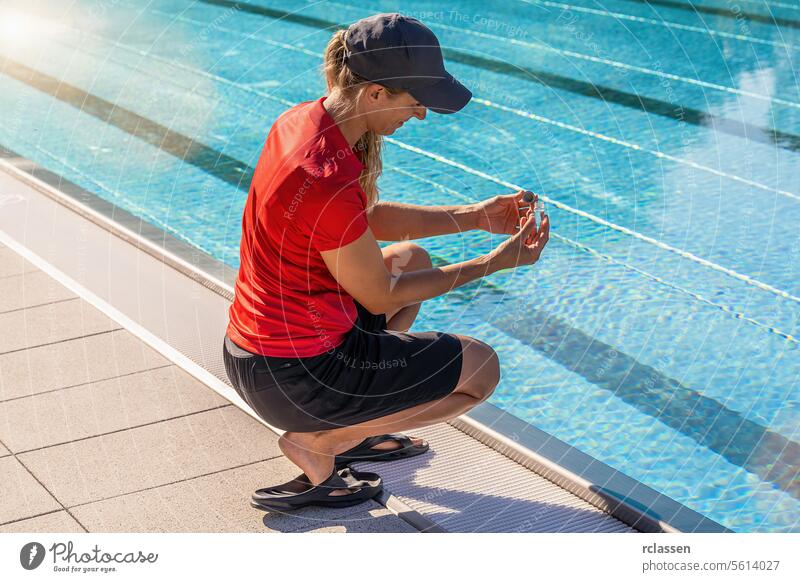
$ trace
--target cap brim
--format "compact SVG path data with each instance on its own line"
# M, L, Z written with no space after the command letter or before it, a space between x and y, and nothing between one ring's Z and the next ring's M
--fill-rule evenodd
M451 75L445 72L447 76L435 84L422 88L409 89L408 92L422 104L427 108L436 113L447 114L456 112L463 108L470 100L472 96L472 92L463 85Z

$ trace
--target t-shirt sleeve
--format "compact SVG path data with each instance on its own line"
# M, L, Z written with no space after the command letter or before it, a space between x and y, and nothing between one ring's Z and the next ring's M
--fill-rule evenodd
M317 192L313 203L309 205L305 218L312 247L319 251L326 251L342 247L358 239L368 229L368 221L360 187L354 184L334 191L325 193Z

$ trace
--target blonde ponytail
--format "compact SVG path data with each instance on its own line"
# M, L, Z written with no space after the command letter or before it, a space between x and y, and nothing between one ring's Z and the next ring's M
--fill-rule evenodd
M327 45L324 59L323 70L329 93L335 90L339 92L342 98L337 101L337 106L330 112L336 117L346 116L352 113L362 92L371 83L351 72L344 62L345 54L345 30L339 30L334 33ZM359 178L359 182L366 195L369 209L378 199L378 192L377 183L382 171L382 160L381 156L382 136L368 130L353 147L360 152L364 168ZM389 94L397 94L403 91L389 88L385 88Z

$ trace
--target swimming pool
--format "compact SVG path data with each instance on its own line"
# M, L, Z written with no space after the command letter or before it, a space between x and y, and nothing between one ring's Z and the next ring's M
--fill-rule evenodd
M321 54L332 27L378 11L399 10L427 22L447 50L448 67L476 96L461 113L408 124L387 142L382 198L428 204L471 202L518 187L533 189L547 199L554 230L545 257L533 268L502 272L426 303L413 330L438 329L472 335L490 343L501 355L502 381L491 402L735 531L800 531L800 422L798 320L800 309L800 93L798 74L800 7L787 2L702 0L693 9L687 0L519 1L500 3L459 2L444 10L437 2L267 2L107 0L69 3L4 3L0 41L0 143L229 264L237 267L241 213L251 172L271 122L290 105L322 95ZM485 233L420 240L437 261L456 262L493 248L500 240Z

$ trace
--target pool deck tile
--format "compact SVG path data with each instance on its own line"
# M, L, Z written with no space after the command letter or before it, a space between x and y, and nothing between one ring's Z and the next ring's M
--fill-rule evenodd
M0 497L0 524L25 518L64 508L31 474L13 455L0 458L0 481L3 485L3 493Z
M0 330L18 330L18 333L0 333L0 354L85 336L119 329L121 326L82 299L76 299L28 308L16 311L0 314Z
M171 483L279 456L276 437L254 419L231 404L225 407L122 431L16 455L57 498L69 507Z
M113 378L173 364L125 329L115 331L83 337L0 355L0 402L50 391Z
M0 313L22 309L75 298L75 294L42 271L37 271L0 278Z
M176 366L168 366L79 386L12 400L0 403L0 438L10 450L16 453L55 445L156 422L227 405L228 401Z
M62 533L85 533L86 530L65 510L62 510L30 518L0 525L0 533L34 533L39 532Z

